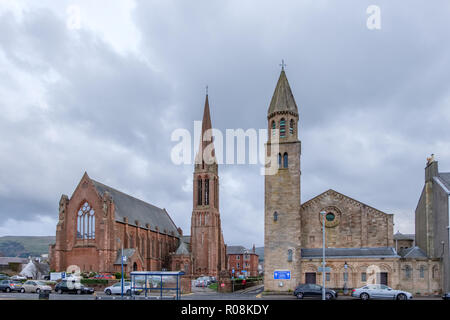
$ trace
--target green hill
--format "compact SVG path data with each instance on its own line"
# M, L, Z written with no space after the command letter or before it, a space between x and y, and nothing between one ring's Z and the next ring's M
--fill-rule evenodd
M20 257L37 256L48 253L49 245L55 243L55 236L4 236L0 238L0 256L15 257Z
M255 249L256 255L257 253L259 257L258 258L259 262L263 262L264 260L264 247L256 247Z

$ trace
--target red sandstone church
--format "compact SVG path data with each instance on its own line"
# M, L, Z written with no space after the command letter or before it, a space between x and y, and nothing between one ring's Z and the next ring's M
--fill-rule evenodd
M208 97L206 94L202 126L202 137L197 156L193 179L193 209L191 221L191 236L183 236L181 229L177 228L166 210L145 202L92 179L85 173L71 197L62 195L59 205L59 218L56 231L56 243L50 246L49 253L52 271L64 271L78 269L82 272L94 271L104 273L121 272L121 250L123 246L125 259L125 273L137 270L181 270L192 276L206 275L218 277L226 268L226 253L221 226L219 207L219 186L218 165L215 157Z

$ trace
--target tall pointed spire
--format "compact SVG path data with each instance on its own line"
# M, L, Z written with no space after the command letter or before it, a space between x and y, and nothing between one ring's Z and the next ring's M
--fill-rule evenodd
M269 118L273 113L278 112L292 112L298 115L298 109L288 81L284 69L284 60L283 63L282 68L270 105L268 111Z
M206 94L203 117L202 122L202 130L200 139L201 139L197 156L197 163L202 163L202 160L208 163L212 162L208 160L209 156L215 157L215 153L212 134L212 126L211 121L209 104L208 93ZM209 148L205 153L206 148L212 143L212 148L211 152L208 152ZM201 158L203 154L203 159Z

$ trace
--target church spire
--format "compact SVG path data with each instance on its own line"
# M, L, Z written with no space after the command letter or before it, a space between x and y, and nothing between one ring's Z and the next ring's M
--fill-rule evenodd
M282 69L268 110L268 118L275 113L280 112L290 112L298 114L298 109L288 81L286 75L284 68L285 64L283 59L282 65Z
M208 96L208 91L206 94L202 124L202 130L200 140L199 150L197 156L197 163L201 163L204 161L211 164L210 156L215 157L215 153L212 134L212 127L210 113L209 101ZM208 148L209 145L212 144L212 146Z

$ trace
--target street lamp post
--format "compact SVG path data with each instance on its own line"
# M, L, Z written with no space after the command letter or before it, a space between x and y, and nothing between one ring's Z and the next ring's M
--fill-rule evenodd
M348 267L347 262L344 262L344 288L343 292L344 290L344 294L345 296L348 292L347 284L348 276Z
M325 284L326 284L325 279L325 268L326 264L325 257L325 219L326 213L325 211L321 211L320 214L322 215L323 221L322 225L323 235L323 254L322 269L322 285L323 283L322 290L322 300L325 300L325 291L326 293Z

